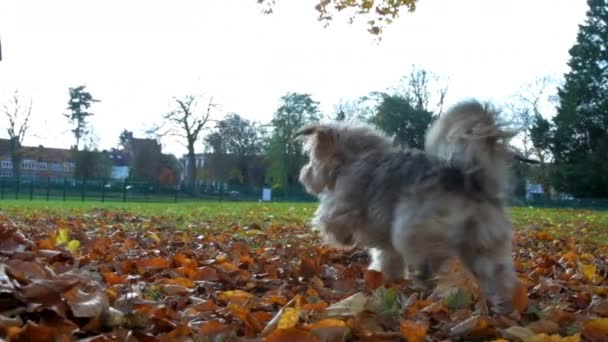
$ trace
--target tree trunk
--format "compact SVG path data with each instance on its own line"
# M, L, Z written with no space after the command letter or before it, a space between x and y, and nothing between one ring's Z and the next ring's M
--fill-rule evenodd
M19 142L17 138L11 138L10 141L10 150L13 173L13 177L17 179L19 179L21 172L21 153L20 149L21 147Z
M188 185L193 194L195 195L199 194L196 188L196 173L197 169L196 164L196 159L194 149L194 143L189 141L188 146L188 166L187 179Z

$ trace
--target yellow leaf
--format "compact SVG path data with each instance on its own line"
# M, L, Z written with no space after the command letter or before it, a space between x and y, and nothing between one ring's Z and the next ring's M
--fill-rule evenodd
M228 302L235 303L241 303L241 304L253 298L252 294L248 292L240 290L231 290L229 291L224 291L218 294L218 298L221 300Z
M71 240L67 243L66 248L67 249L74 254L78 249L80 246L80 242L77 240Z
M604 340L607 335L608 337L608 318L600 318L598 319L594 319L589 321L584 324L583 331L584 336L588 339L592 341L597 341Z
M295 308L286 308L283 312L278 322L278 324L277 328L280 329L288 329L293 327L297 324L299 317L300 311Z
M155 242L160 243L161 241L160 237L159 236L156 232L149 232L148 234Z
M590 281L593 280L596 273L597 269L595 265L590 265L582 264L581 266L581 270L585 278Z
M68 243L69 239L69 229L65 228L61 229L59 229L57 234L55 238L55 243L56 245L60 245Z
M324 311L324 316L328 317L345 316L355 316L365 310L365 308L368 302L368 297L364 294L359 292L347 298L346 298L339 302L333 304Z
M262 336L266 336L275 330L284 330L292 328L297 324L300 316L301 308L301 295L298 294L287 303L283 307L272 319L266 326L261 333Z

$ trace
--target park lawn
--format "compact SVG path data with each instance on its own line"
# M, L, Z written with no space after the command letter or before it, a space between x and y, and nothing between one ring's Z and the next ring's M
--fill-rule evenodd
M608 212L561 209L511 208L516 230L514 258L521 284L512 303L519 312L511 315L486 314L478 288L458 263L450 264L435 289L419 289L410 281L383 282L380 274L367 270L368 258L356 250L341 250L322 246L317 235L307 225L316 207L316 203L262 203L228 202L140 203L56 201L0 201L0 290L3 300L0 304L0 338L7 340L42 340L45 335L66 340L95 337L95 341L123 340L130 335L149 341L182 340L229 340L234 337L259 338L264 336L271 341L324 341L350 339L419 340L427 335L428 341L518 339L533 341L560 341L557 336L568 336L565 341L600 340L608 335L608 235Z
M215 226L246 226L253 223L257 224L306 225L312 217L317 203L297 203L221 202L202 201L194 202L162 203L113 202L49 201L5 200L0 202L0 211L15 217L27 217L33 214L38 215L65 216L84 215L95 210L109 210L129 213L138 216L166 218L192 226L196 222L213 222ZM526 207L515 207L510 209L515 230L524 233L544 231L559 237L573 236L582 241L589 242L608 243L608 211L601 211L561 208L557 209Z

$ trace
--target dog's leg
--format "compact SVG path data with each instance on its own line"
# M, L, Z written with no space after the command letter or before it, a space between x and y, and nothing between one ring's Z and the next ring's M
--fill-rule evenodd
M369 269L382 272L385 278L389 280L403 279L405 275L405 264L400 254L391 249L370 248L370 256L372 260Z
M513 263L511 253L511 240L501 242L496 248L479 250L480 249L466 248L461 250L461 259L465 265L473 274L476 278L484 295L495 307L494 309L500 313L503 313L512 311L512 304L513 294L517 281L516 274Z
M427 258L418 266L416 278L424 287L429 288L434 287L434 278L447 258L443 256L438 255L434 255Z

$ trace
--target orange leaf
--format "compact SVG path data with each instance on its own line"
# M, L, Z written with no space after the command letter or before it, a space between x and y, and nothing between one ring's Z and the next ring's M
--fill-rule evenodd
M380 272L373 270L367 270L365 273L365 281L367 289L371 291L375 290L381 286L382 286L383 282L383 274Z
M167 334L167 337L171 338L169 339L171 340L175 340L186 337L190 336L192 332L191 328L186 325L182 324L180 324L174 329Z
M199 312L207 312L214 311L217 309L217 305L211 300L203 300L203 301L191 307L193 309Z
M190 288L195 287L195 284L193 280L187 278L181 277L177 277L179 278L166 278L162 280L163 285L164 284L169 284L178 285Z
M402 336L405 337L408 342L420 342L424 341L428 331L428 325L421 323L416 323L409 321L403 320L400 324L400 328Z
M230 262L223 262L215 266L218 268L222 271L228 273L236 272L240 270L237 266Z
M350 328L344 321L337 319L324 319L320 321L306 326L305 325L305 329L309 330L311 334L317 337L323 341L344 341L350 334Z
M518 282L514 290L512 300L513 308L519 312L523 312L527 309L529 302L527 291L527 287L523 282Z
M537 240L541 240L548 241L553 240L553 237L548 233L544 231L540 232L537 232L536 234L536 238Z
M170 266L170 262L166 259L161 257L152 257L154 258L142 259L136 261L137 266L144 269L160 269L167 268Z
M176 272L190 279L193 279L198 280L200 279L195 279L198 272L198 271L199 270L188 267L180 267L175 269Z
M198 266L196 260L189 258L185 255L181 253L177 253L173 258L173 261L178 265L184 267L195 268Z
M276 330L274 331L265 338L265 342L315 342L320 341L315 336L311 335L309 331L299 328L288 328L290 329Z
M111 285L123 284L126 280L126 277L118 275L117 273L113 272L102 272L102 277L103 277L106 284Z

